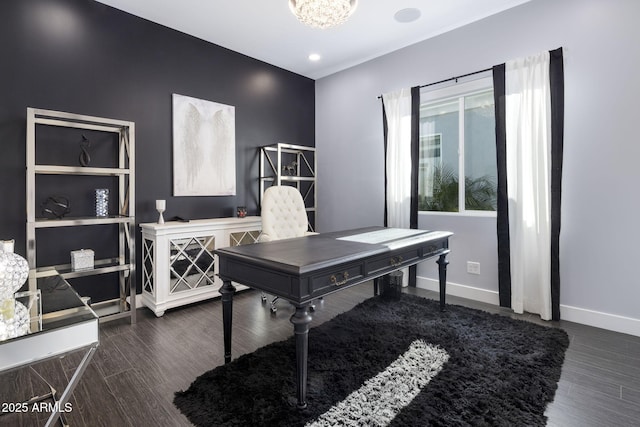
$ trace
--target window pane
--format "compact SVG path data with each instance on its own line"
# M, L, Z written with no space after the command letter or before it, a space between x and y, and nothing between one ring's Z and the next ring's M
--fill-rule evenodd
M483 210L496 211L497 170L496 163L495 118L493 90L481 93L465 97L464 127L465 131L464 151L465 189L465 210Z
M458 159L459 119L459 103L457 98L421 107L420 130L419 188L419 210L456 212L459 210L458 203L458 178L459 174Z

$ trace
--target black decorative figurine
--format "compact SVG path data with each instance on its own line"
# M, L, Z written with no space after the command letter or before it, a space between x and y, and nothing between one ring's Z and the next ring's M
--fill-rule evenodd
M66 197L60 196L51 196L46 199L41 205L42 213L45 218L56 219L61 219L66 215L70 213L70 205L69 201Z
M80 143L81 152L79 156L79 162L81 166L86 167L89 165L91 160L90 155L88 149L90 146L90 142L88 138L83 134L82 135L82 140Z

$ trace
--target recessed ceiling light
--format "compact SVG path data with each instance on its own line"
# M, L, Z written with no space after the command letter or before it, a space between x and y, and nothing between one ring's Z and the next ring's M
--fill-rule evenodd
M400 10L395 13L394 18L397 22L403 23L407 23L415 21L420 18L421 14L420 10L416 8L406 8Z
M308 58L310 61L318 61L322 58L321 57L320 55L316 53L313 53L309 55Z

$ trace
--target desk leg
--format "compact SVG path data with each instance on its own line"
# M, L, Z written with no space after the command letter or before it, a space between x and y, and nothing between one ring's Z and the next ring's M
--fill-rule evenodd
M309 325L313 317L309 314L309 304L301 306L296 306L296 312L291 316L290 320L294 327L296 346L297 390L297 408L302 409L307 407L306 399L307 383L308 340Z
M439 267L439 284L440 306L440 310L445 312L446 288L446 281L447 265L450 263L446 259L446 254L443 254L438 257L437 263Z
M224 356L225 364L231 362L231 349L232 327L232 309L233 295L236 289L230 280L223 279L223 285L219 291L221 295L223 314L223 323L224 345Z

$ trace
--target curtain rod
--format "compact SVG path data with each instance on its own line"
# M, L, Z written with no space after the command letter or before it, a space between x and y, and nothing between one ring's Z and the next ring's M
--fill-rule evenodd
M483 73L489 71L490 71L494 68L487 68L485 69L469 73L462 75L449 78L435 82L427 84L421 85L418 87L422 88L431 86L455 80L457 82L458 79L471 76L477 74ZM382 99L382 95L378 95L378 99Z

